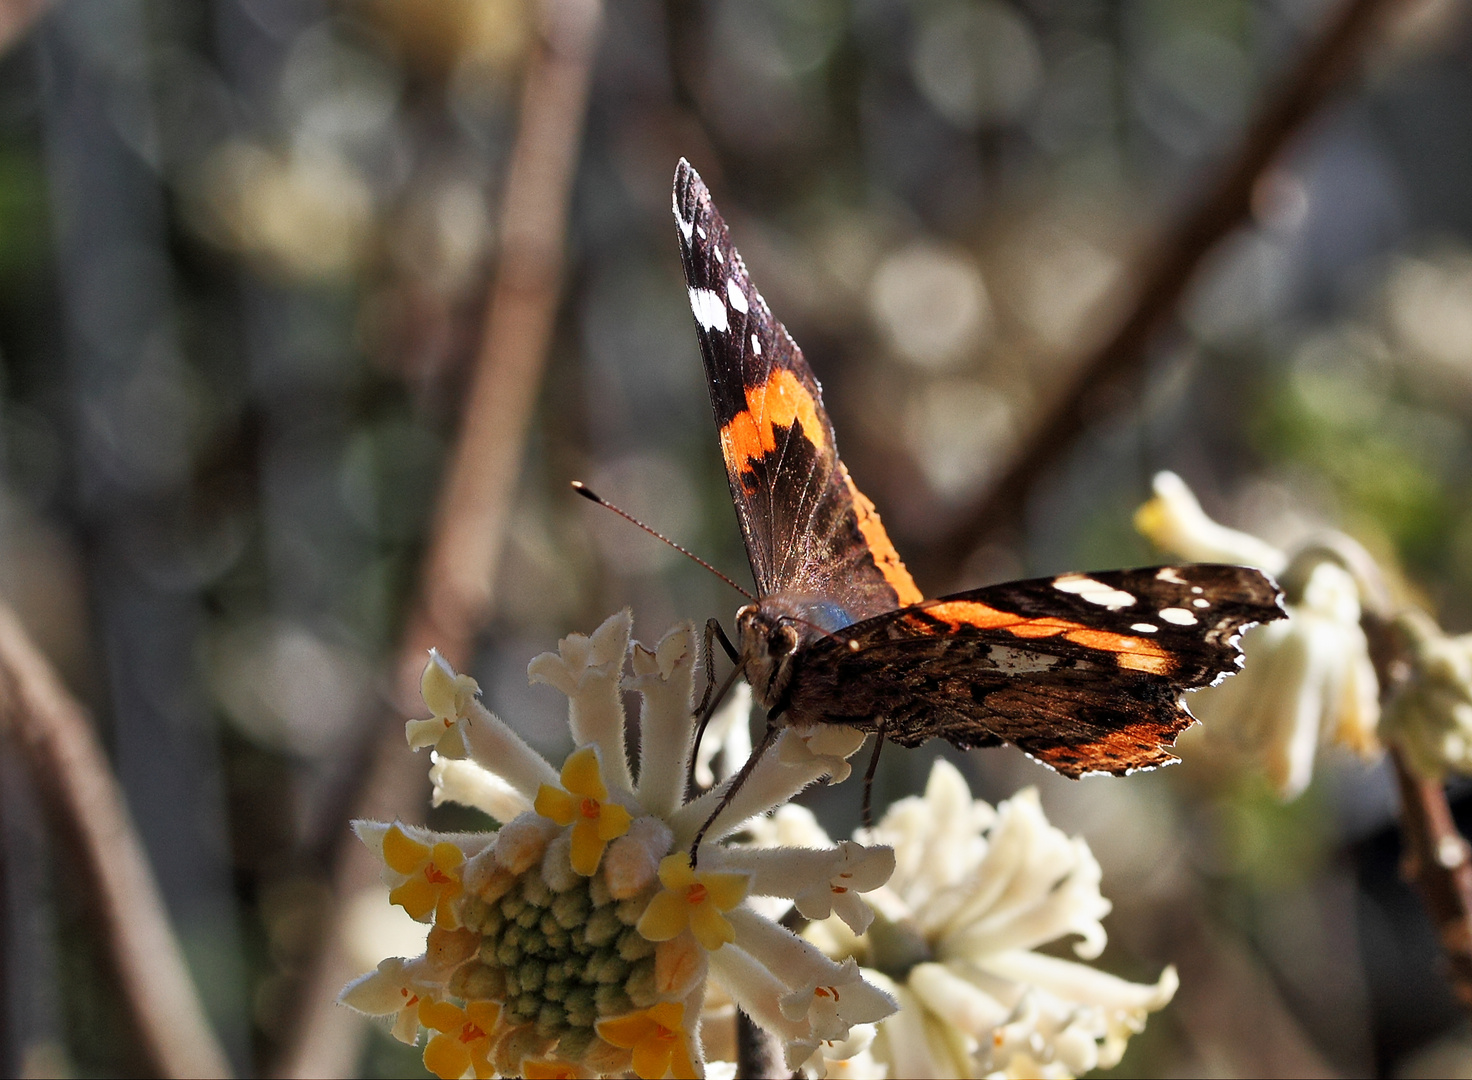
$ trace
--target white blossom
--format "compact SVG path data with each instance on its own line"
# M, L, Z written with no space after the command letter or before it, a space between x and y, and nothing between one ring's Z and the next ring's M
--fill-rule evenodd
M1083 839L1070 839L1046 821L1034 790L1025 790L995 809L972 797L961 774L946 761L935 762L924 796L896 802L868 837L894 847L898 866L887 884L864 897L877 913L867 933L857 936L837 918L810 927L807 935L832 956L858 959L868 979L888 988L901 1007L879 1024L871 1055L896 1077L1071 1076L1117 1064L1130 1035L1142 1029L1148 1014L1169 1003L1178 984L1174 968L1167 968L1155 984L1133 984L1082 963L1039 953L1037 947L1076 934L1075 954L1082 960L1097 958L1107 938L1100 921L1111 905L1099 893L1100 870Z
M471 805L503 824L498 831L449 835L399 823L358 822L357 833L382 859L391 900L431 927L423 957L388 959L344 990L342 1001L362 1012L391 1018L396 1036L411 1042L426 1031L425 1065L441 1077L509 1075L566 1066L601 1075L704 1075L700 1022L709 985L784 1039L791 1068L812 1060L821 1043L833 1061L855 1025L874 1023L894 1009L892 998L863 979L855 963L836 960L758 912L750 901L841 915L863 928L855 896L882 885L895 861L888 848L857 843L767 847L730 840L733 834L814 782L848 770L844 756L860 744L850 729L784 732L708 830L695 868L686 854L695 835L723 798L723 786L686 801L685 782L690 767L695 643L690 625L677 626L652 648L630 643L631 614L613 615L592 636L573 635L529 664L529 677L566 693L575 750L557 770L480 703L476 684L432 653L421 687L432 718L407 723L410 746L431 749L434 801ZM641 696L639 768L631 768L622 694L628 688ZM741 748L729 719L723 748Z
M1284 604L1289 618L1254 627L1242 635L1243 669L1236 677L1190 695L1190 709L1203 723L1184 737L1183 750L1195 739L1204 748L1261 768L1281 798L1292 799L1308 787L1318 751L1335 744L1367 757L1378 751L1379 686L1361 623L1360 588L1353 573L1319 548L1309 548L1292 557L1249 535L1211 522L1182 480L1170 472L1155 477L1155 495L1136 515L1136 527L1161 548L1186 558L1241 563L1282 575L1289 588Z

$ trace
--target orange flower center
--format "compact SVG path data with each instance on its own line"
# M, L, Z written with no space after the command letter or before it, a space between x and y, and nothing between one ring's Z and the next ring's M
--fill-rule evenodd
M656 1023L656 1028L654 1036L657 1040L669 1042L674 1040L675 1036L675 1032L664 1026Z
M839 1000L839 995L836 987L820 987L815 988L815 995L819 997L832 997L835 1001Z
M707 898L708 893L706 887L702 884L697 883L690 885L687 889L687 902L692 905L696 905L704 902Z
M452 879L431 862L425 868L424 873L427 880L433 884L440 885L448 884Z
M486 1038L486 1033L472 1022L467 1022L463 1027L459 1037L460 1041L467 1044Z
M600 816L601 806L599 802L591 797L583 798L581 805L581 815L585 818L592 819L596 819Z
M832 886L831 891L835 894L844 894L849 890L845 887L839 886Z

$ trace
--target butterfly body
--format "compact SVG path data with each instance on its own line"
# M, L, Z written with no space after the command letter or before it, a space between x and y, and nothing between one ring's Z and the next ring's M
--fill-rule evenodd
M792 724L842 723L912 746L937 736L964 748L1011 743L1066 775L1130 772L1173 762L1167 747L1193 719L1180 700L1182 692L1212 684L1240 666L1236 640L1246 626L1283 617L1276 586L1258 570L1226 566L1158 567L1012 582L932 600L924 600L890 540L872 503L858 490L838 455L819 385L796 344L757 291L699 175L683 160L676 172L673 202L685 273L731 493L757 587L757 599L737 613L735 660L769 715Z

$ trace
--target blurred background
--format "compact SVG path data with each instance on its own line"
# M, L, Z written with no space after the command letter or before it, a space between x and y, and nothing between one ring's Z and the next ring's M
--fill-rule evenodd
M577 478L744 581L748 573L719 458L669 210L674 162L687 156L708 181L757 282L822 379L844 457L928 595L1023 576L1157 561L1129 523L1158 468L1181 472L1215 517L1283 544L1326 524L1346 529L1405 578L1451 632L1472 630L1472 16L1456 2L1397 5L1336 93L1297 129L1124 378L1087 397L1084 423L1001 513L985 513L995 484L1138 296L1141 264L1230 162L1250 123L1337 11L1324 0L814 0L616 0L590 42L588 93L549 107L569 138L568 199L549 208L563 273L542 279L553 320L529 376L530 411L501 431L508 475L486 589L461 658L495 711L541 749L566 750L562 697L525 681L528 659L629 604L646 642L680 619L730 618L740 599L711 576L568 490ZM548 16L530 0L27 0L0 9L0 592L97 722L210 1017L236 1071L265 1076L300 1060L316 955L345 925L352 969L367 971L403 931L334 892L333 868L379 741L402 739L392 687L432 551L437 502L480 355L496 363L486 297L516 276L517 229L541 225L506 212L507 180L529 117ZM1281 806L1258 779L1185 766L1125 781L1065 783L1009 749L957 756L979 796L995 802L1035 783L1054 822L1090 840L1115 907L1104 968L1140 980L1176 962L1182 991L1132 1044L1120 1075L1472 1075L1472 1029L1448 990L1430 923L1398 872L1394 788L1384 767L1329 761L1305 796ZM0 743L0 1074L88 1076L148 1072L70 848L47 823L21 757ZM426 1076L415 1052L351 1023L331 1058L346 1074ZM884 756L876 803L918 791L935 748ZM859 790L852 784L806 797L836 837L857 825ZM471 817L428 807L426 785L388 813L458 829Z

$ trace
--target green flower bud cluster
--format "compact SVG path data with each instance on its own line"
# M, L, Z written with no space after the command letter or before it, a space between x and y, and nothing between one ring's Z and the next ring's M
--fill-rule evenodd
M461 903L462 924L483 937L477 956L458 969L448 989L463 999L483 999L501 1002L507 1022L534 1024L538 1037L557 1043L559 1056L577 1061L594 1039L597 1021L651 1006L660 999L655 987L655 945L641 936L634 926L650 897L616 901L610 895L601 873L579 879L564 891L553 891L535 870L522 876L504 895L491 899L470 895Z

